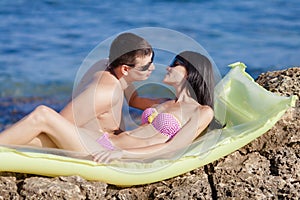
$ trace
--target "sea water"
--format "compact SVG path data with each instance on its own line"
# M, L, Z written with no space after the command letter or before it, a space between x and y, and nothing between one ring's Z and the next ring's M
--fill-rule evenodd
M210 1L204 0L134 0L129 2L113 0L105 1L89 0L85 1L81 0L74 1L68 0L41 0L37 1L23 0L0 0L0 98L33 96L70 98L77 71L88 54L99 44L113 35L132 29L144 27L159 27L177 31L188 36L203 46L214 61L223 77L228 71L228 64L238 61L244 62L248 66L247 72L255 78L261 73L272 70L277 70L299 65L300 45L300 2L296 0L264 0L240 1L236 0L228 1L214 0ZM156 67L156 74L165 74L165 66ZM162 39L158 34L157 39ZM178 41L174 40L174 44Z

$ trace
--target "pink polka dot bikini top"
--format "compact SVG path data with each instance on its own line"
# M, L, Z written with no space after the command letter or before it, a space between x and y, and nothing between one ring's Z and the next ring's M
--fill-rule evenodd
M169 138L170 139L176 135L177 133L181 128L181 124L174 115L173 115L169 113L158 113L156 109L154 108L146 108L142 114L141 118L142 124L152 124L153 127L162 134L168 136Z

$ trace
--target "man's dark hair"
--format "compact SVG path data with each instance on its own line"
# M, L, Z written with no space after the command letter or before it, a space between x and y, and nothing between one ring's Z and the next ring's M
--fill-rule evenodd
M123 33L116 37L112 43L110 48L109 61L109 67L113 69L114 68L118 67L119 65L126 64L135 65L135 59L138 57L144 57L148 55L151 55L153 52L151 45L143 38L132 33Z

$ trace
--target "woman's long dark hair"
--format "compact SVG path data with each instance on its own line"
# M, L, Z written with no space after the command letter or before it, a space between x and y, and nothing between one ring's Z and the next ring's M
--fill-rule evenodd
M180 60L184 63L187 70L187 80L189 84L189 89L190 93L197 102L202 105L207 105L213 108L214 104L214 77L212 65L209 59L203 55L199 53L190 51L183 51L174 58Z

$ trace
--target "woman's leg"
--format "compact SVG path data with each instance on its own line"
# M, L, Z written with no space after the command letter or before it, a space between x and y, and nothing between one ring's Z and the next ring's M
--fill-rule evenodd
M84 138L84 141L82 140L81 135L88 137L88 134L79 133L87 130L80 129L67 120L59 114L50 108L45 106L38 106L35 110L24 118L7 129L0 134L0 144L9 144L24 145L29 143L37 137L41 137L42 133L47 135L55 145L59 148L70 150L90 153L91 152L86 148L90 145L86 143L94 140L88 140Z

